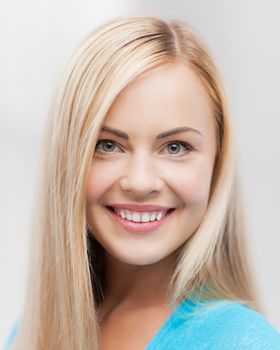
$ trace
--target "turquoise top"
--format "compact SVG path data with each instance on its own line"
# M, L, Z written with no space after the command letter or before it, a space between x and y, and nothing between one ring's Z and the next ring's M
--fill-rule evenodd
M216 302L211 301L206 303L210 308L205 309L201 306L193 303L189 300L186 300L178 306L177 306L167 320L157 332L145 350L181 350L185 349L196 350L273 350L280 350L280 335L276 329L260 314L239 303L231 301L223 300ZM4 350L10 350L16 333L17 324L12 333Z
M280 350L280 335L276 329L260 314L239 303L227 300L214 301L203 303L213 307L206 309L197 305L186 299L183 303L178 306L159 330L148 345L145 350L161 350L165 349L172 350L194 349L203 350Z

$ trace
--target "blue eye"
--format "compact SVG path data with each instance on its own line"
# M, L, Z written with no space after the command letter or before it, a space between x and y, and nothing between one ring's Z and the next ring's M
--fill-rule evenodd
M168 153L171 155L177 155L181 156L193 150L193 147L190 145L184 142L180 141L174 141L167 144ZM184 154L179 154L182 153Z
M173 141L168 143L165 147L168 151L167 152L169 155L174 156L181 157L195 149L189 144L181 141ZM95 152L98 153L107 155L112 154L119 151L123 151L121 149L115 141L108 139L102 139L97 141L95 149Z
M104 139L102 140L98 140L96 144L95 151L101 153L113 153L116 147L118 147L115 141Z

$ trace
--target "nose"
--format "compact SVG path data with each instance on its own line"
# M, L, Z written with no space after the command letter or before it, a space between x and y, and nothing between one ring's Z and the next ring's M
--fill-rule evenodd
M127 165L123 175L120 180L120 185L123 191L128 192L133 195L142 197L160 192L164 186L164 182L156 167L155 160L147 155L142 154L131 158Z

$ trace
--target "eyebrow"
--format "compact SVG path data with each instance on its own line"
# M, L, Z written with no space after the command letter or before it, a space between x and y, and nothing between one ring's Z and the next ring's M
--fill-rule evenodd
M165 138L169 136L184 132L193 132L203 136L201 132L195 129L188 127L179 127L166 131L165 131L157 135L156 139L160 139ZM117 136L126 140L129 140L129 135L121 131L110 127L104 126L101 129L101 131L103 131L111 133Z

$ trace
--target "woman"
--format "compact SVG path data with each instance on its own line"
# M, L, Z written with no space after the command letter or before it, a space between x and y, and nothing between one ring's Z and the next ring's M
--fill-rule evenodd
M18 327L13 349L183 349L280 349L280 336L262 315L250 274L244 244L244 227L230 120L222 85L215 66L204 45L187 25L179 21L167 22L157 18L142 16L125 16L108 22L89 35L81 44L69 64L54 101L47 133L38 220L34 229L34 255L26 299L26 306Z

